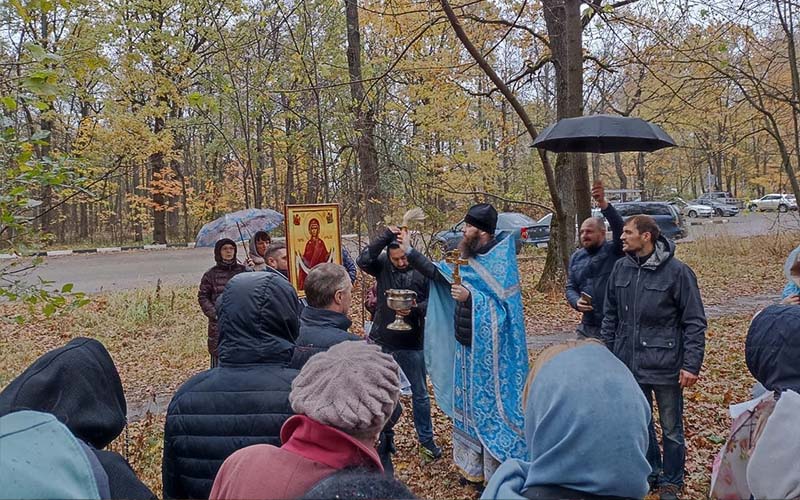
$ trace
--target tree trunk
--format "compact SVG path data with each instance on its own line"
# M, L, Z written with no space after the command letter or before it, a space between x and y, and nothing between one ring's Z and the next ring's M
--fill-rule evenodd
M556 97L556 109L557 119L581 116L583 112L583 67L582 28L580 10L581 0L545 0L543 4L543 12L548 33L552 60L555 69ZM540 290L548 289L553 281L549 275L555 275L560 285L566 276L564 271L570 255L575 248L576 236L576 224L591 215L591 209L588 166L585 153L558 154L555 169L557 186L562 199L564 214L563 220L551 227L551 244L542 277L538 286Z
M166 244L167 240L166 227L166 212L165 212L167 201L162 189L155 185L151 191L151 197L153 204L153 243L158 244ZM160 151L150 154L149 160L151 180L163 179L166 168L164 162L164 153ZM155 117L153 127L153 133L157 136L164 130L165 122L163 117Z
M266 168L266 157L264 147L264 123L263 114L259 112L256 122L256 165L254 193L254 206L257 208L263 208L264 201L263 196L263 179Z
M637 189L641 190L640 195L642 201L646 201L648 198L646 191L646 180L645 159L644 152L639 152L637 156L636 163Z
M371 238L377 234L383 219L383 206L381 202L381 193L379 167L374 135L375 124L374 111L367 101L364 88L361 64L361 49L360 30L358 10L358 0L345 0L346 8L347 40L347 55L350 83L350 90L353 103L352 107L357 135L355 147L358 163L361 173L361 192L364 202L368 234Z
M627 201L627 193L623 191L628 189L628 180L627 176L624 171L621 155L619 152L614 152L614 162L615 170L620 182L620 188L623 192L620 199L624 202Z
M555 233L551 232L551 243L549 247L546 265L538 286L539 290L549 290L559 288L564 281L566 268L570 254L570 250L560 242L564 241L565 232L557 229L567 227L567 217L562 198L563 193L559 191L554 172L545 151L539 150L538 154L541 161L554 211L553 217ZM513 93L488 63L483 55L471 41L461 25L455 13L447 0L439 0L446 15L456 35L484 73L486 74L512 107L524 125L531 139L534 140L538 133L525 109ZM574 228L572 232L574 237Z

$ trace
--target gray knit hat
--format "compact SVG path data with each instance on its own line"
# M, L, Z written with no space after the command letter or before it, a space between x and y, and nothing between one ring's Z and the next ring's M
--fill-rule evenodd
M391 415L398 401L400 392L398 366L391 355L383 353L378 345L369 345L364 341L346 341L332 347L327 351L315 355L307 362L293 382L289 400L294 411L299 414L303 414L323 424L329 425L356 437L371 438L378 434Z

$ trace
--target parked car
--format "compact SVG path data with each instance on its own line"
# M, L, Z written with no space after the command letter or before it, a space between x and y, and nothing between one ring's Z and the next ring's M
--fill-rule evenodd
M711 191L703 194L697 199L702 203L709 201L715 201L730 205L734 205L740 209L744 209L744 202L740 199L734 198L730 192L718 191Z
M519 253L523 244L529 244L536 245L544 242L544 247L549 239L549 220L546 226L546 237L543 233L543 227L536 221L524 214L515 212L500 212L498 216L496 235L502 232L510 232L514 238L517 253ZM456 248L463 238L462 229L464 225L463 219L448 230L437 233L434 237L434 241L444 251L450 251Z
M539 248L545 248L548 246L550 238L550 227L553 213L548 213L548 214L539 219L534 225L527 228L526 234L527 238L525 241L526 244L531 244Z
M729 204L714 200L707 199L703 201L699 200L694 200L688 203L692 203L703 204L708 205L712 207L714 211L714 215L718 217L732 217L737 215L740 211L739 207L735 205Z
M680 198L676 198L675 200L669 203L678 206L682 214L691 218L702 217L712 217L714 214L714 210L711 206L699 203L687 202Z
M763 211L776 210L780 212L787 212L790 210L796 210L798 209L795 197L791 195L773 193L754 200L750 200L748 207L751 211Z
M688 236L688 229L678 208L666 202L626 202L613 205L625 221L635 215L643 214L653 217L661 230L662 234L671 239L680 239Z

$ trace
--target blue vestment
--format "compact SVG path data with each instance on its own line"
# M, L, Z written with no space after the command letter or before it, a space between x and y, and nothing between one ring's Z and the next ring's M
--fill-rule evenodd
M466 347L456 342L454 328L454 303L447 286L435 280L431 282L425 330L425 353L427 370L433 384L437 403L444 412L453 419L456 437L461 433L487 449L496 460L503 461L513 458L524 459L527 455L523 429L522 393L528 370L528 357L518 270L513 238L504 233L492 249L469 260L469 264L459 267L463 285L471 292L472 310L472 347ZM443 276L452 282L452 269L445 261L436 264Z

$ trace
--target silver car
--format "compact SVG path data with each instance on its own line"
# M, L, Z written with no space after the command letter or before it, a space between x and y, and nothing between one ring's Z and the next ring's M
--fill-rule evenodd
M790 210L796 210L798 209L795 197L791 195L772 193L755 200L751 200L748 205L751 211L767 211L776 210L780 212L787 212Z

